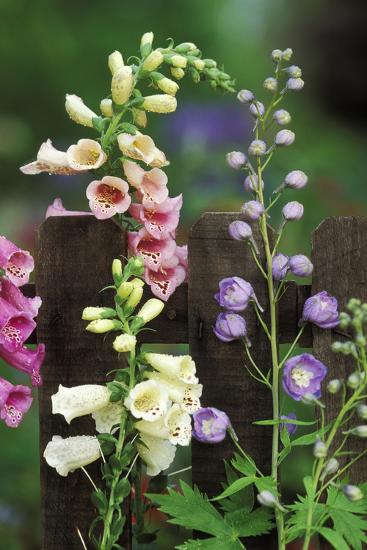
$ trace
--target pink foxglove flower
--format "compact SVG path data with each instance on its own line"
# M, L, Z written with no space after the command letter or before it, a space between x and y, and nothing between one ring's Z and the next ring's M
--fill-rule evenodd
M170 268L165 268L157 272L147 269L145 273L145 281L150 287L153 294L162 300L167 301L171 295L175 292L176 288L186 279L186 270L180 265Z
M150 136L142 134L139 132L134 135L127 133L120 133L117 139L119 148L124 155L131 158L142 161L150 166L157 167L162 167L169 164L163 152L156 147L153 140Z
M181 246L177 246L175 254L178 257L179 261L179 265L180 265L185 269L186 273L188 269L188 249L187 245L183 245Z
M69 147L66 153L69 166L74 170L78 172L84 172L84 171L97 169L105 163L107 159L107 156L102 149L100 144L97 141L89 139L80 139L77 143Z
M33 298L29 298L23 295L19 288L13 284L10 280L4 277L0 281L0 299L5 300L9 304L19 311L29 316L33 319L38 315L38 311L41 306L42 302L41 298L37 296Z
M163 202L159 204L152 204L146 207L142 205L135 203L130 206L129 212L136 220L142 222L144 225L146 230L156 239L160 240L170 237L177 227L179 222L180 210L182 206L182 194L174 198L168 198Z
M99 180L92 181L88 186L86 192L90 207L93 213L97 219L106 219L111 217L118 213L124 213L129 207L132 199L128 193L129 187L127 183L120 178L113 176L106 176Z
M128 232L128 238L129 248L132 254L142 257L147 268L154 271L158 271L164 263L169 261L174 257L176 249L176 243L172 238L159 240L155 239L147 232L144 227L137 232Z
M0 268L4 269L7 277L15 286L21 286L28 283L30 274L34 268L34 261L30 253L19 248L13 243L3 236L0 236Z
M129 184L136 188L141 196L143 205L147 208L155 204L162 204L168 197L168 192L167 185L168 179L166 174L160 168L154 168L149 171L144 171L144 169L136 163L131 161L126 160L123 164L124 171Z
M2 346L8 351L12 352L21 347L35 329L36 325L35 321L28 314L21 312L1 297L0 299L0 345Z
M49 205L47 209L45 218L61 216L82 216L89 215L87 216L93 215L89 212L79 211L70 211L64 208L61 198L55 198L53 203Z
M2 359L10 365L20 371L24 372L30 376L33 386L37 386L42 385L42 380L39 372L45 357L45 344L39 344L35 350L28 349L25 347L18 348L15 352L11 352L1 345L0 346L0 358Z
M22 420L25 413L27 413L32 403L31 390L29 387L22 385L17 385L15 386L6 380L0 377L0 419L3 420L8 427L13 428L18 427Z
M49 139L42 144L37 154L37 160L21 167L20 168L21 172L28 175L33 175L45 172L52 174L72 175L77 173L76 169L71 168L68 161L66 152L57 150L52 144L51 140Z

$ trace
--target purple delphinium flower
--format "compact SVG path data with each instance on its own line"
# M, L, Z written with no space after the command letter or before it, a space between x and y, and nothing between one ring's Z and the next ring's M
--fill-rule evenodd
M3 420L8 427L14 428L18 427L23 418L24 414L28 411L32 403L31 390L29 387L22 385L17 385L15 386L6 380L0 377L0 419Z
M289 435L293 435L297 430L297 425L293 423L289 422L285 422L280 424L281 431L284 427L288 431ZM292 412L286 415L282 415L280 418L282 419L289 420L296 420L296 414Z
M228 429L230 425L230 421L226 413L213 407L209 407L205 408L202 408L192 414L194 423L192 435L199 441L203 443L218 443L224 440Z
M260 202L255 200L251 200L243 204L241 210L245 220L249 222L253 222L257 221L264 212L265 211L264 207Z
M304 208L302 204L296 201L291 201L284 206L282 210L282 214L283 216L286 221L297 221L301 219L303 215L304 211Z
M287 90L298 91L302 90L304 86L304 82L302 78L289 78L286 83Z
M279 253L274 256L272 263L272 271L273 279L277 281L281 280L285 277L287 273L289 268L288 264L289 260L289 257L281 253Z
M228 342L247 336L247 328L245 320L239 315L235 313L229 312L223 312L218 315L215 326L213 328L214 333L217 337L219 339L224 342Z
M237 151L231 151L233 152L229 152L226 156L226 159L229 166L237 170L238 170L247 163L247 159L243 152Z
M215 298L221 307L233 312L240 312L246 309L250 300L254 300L260 309L263 310L259 305L253 288L250 283L239 277L230 277L221 280L219 284L219 292L215 294Z
M289 260L289 268L292 274L299 277L307 277L311 275L313 271L313 264L305 255L299 254L292 256Z
M327 367L312 355L305 353L287 360L284 366L283 375L283 387L286 393L296 401L301 401L305 394L309 394L318 399L321 395L321 383L325 377L327 372Z
M262 140L256 139L251 142L248 149L249 154L256 156L261 156L265 155L267 148L266 143Z
M294 189L300 189L306 186L308 181L308 177L307 176L303 171L299 170L294 170L292 171L286 175L284 182L285 186Z
M339 323L338 300L334 297L330 296L326 291L322 291L307 299L304 305L302 317L300 321L301 323L310 322L321 328L328 329L336 327Z
M42 384L42 380L39 372L45 357L45 344L39 344L36 349L33 350L22 347L13 352L8 351L4 346L0 346L0 358L2 359L10 365L18 370L26 373L31 377L32 385L34 386L38 386Z
M242 89L244 90L240 90L237 95L237 99L242 103L251 103L255 98L254 94L250 90Z
M250 106L249 109L250 112L252 116L256 118L260 116L261 118L265 113L265 108L263 104L259 101L253 101Z
M235 240L245 240L249 239L253 237L251 226L247 223L240 220L236 220L229 225L228 230L230 237Z
M274 112L273 117L277 124L281 125L281 126L289 124L291 121L291 116L289 112L283 109L281 109Z

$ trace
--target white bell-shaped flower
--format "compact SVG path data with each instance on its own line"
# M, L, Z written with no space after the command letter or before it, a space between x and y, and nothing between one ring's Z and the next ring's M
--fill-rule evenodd
M166 440L154 437L142 433L140 439L143 444L137 444L138 451L140 456L147 466L147 474L150 476L156 476L162 471L167 469L172 463L174 459L176 451L176 447Z
M90 414L104 408L109 404L110 392L106 386L100 385L88 385L81 385L69 388L60 385L57 393L51 396L53 414L62 414L69 424L74 418Z
M168 411L164 418L161 418L154 422L148 422L144 420L141 420L135 424L136 429L142 434L152 437L169 440L171 444L176 445L188 446L191 440L191 418L189 414L181 408L178 404L174 404Z
M66 152L69 165L73 169L80 172L97 169L105 163L107 159L107 156L102 149L100 144L96 141L91 139L80 139L77 143L70 146Z
M95 436L87 436L77 436L64 439L59 436L53 436L52 440L47 445L43 455L48 465L56 469L59 475L66 477L68 474L97 460L100 458L100 448L98 440Z
M42 143L37 154L37 160L21 167L20 168L21 172L27 175L35 175L43 172L47 172L51 174L70 175L76 174L78 172L69 165L66 152L58 150L53 146L52 142L49 138L46 142Z
M187 412L191 414L201 408L200 399L203 388L202 384L186 384L177 379L177 378L165 376L157 372L150 372L145 375L152 381L155 381L159 386L167 391L170 400L180 405Z
M136 418L140 418L152 422L165 415L169 405L169 400L166 388L153 380L149 380L137 384L130 392L124 403L127 408L131 411L132 415Z
M124 405L120 402L110 402L107 406L92 413L92 417L95 421L96 427L96 431L99 433L113 433L117 430L121 420L121 416L124 409Z
M98 115L86 106L81 98L74 94L66 94L65 108L70 118L75 122L79 124L93 128L93 118L99 118Z
M195 363L189 355L175 356L166 354L152 353L147 353L145 356L145 361L156 370L168 377L176 377L181 381L187 384L197 384L199 379L195 376L196 370Z

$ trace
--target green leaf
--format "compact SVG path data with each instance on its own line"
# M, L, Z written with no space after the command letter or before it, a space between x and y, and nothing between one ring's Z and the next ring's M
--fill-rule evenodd
M119 126L123 133L124 132L129 133L129 134L134 135L138 132L138 128L134 125L130 123L124 122Z
M269 491L275 495L278 495L277 486L273 478L269 476L263 476L265 477L257 478L255 483L256 487L259 492L264 491Z
M274 420L274 419L270 420L266 420L254 421L253 424L258 425L264 426L268 426L280 424L291 424L307 426L309 425L313 425L318 421L303 421L292 419L283 418L283 419Z
M107 499L105 495L102 491L98 489L99 490L95 491L91 494L91 499L92 503L98 511L101 516L103 516L106 514L108 507L108 503Z
M333 522L333 526L339 535L343 537L353 550L362 550L362 542L367 543L367 521L366 517L367 511L367 498L355 502L349 501L341 491L336 487L329 487L328 492L327 504L329 507L329 515ZM363 485L360 487L363 492Z
M329 528L326 527L322 527L318 529L318 531L336 550L350 550L350 548L346 543L342 536L337 532Z
M234 457L231 462L231 465L237 470L241 473L247 476L255 476L256 474L256 466L254 461L249 456L246 458L235 453Z
M238 508L247 509L249 513L254 507L254 491L252 486L249 486L234 494L227 498L220 501L220 505L222 509L226 512L230 512L240 509ZM240 477L228 463L224 460L225 470L226 470L227 484L229 485L233 482ZM227 487L224 483L222 485L224 490Z
M122 503L125 497L129 495L131 490L131 486L129 480L125 478L119 480L115 487L114 492L115 501L118 503Z
M228 497L250 485L254 483L258 479L254 476L250 476L248 477L243 477L238 479L232 483L219 495L211 499L211 501L217 501Z
M110 434L105 434L101 433L103 434L98 434L98 436L97 437L102 449L102 451L105 456L109 455L114 452L117 441L115 437Z
M104 119L100 117L93 117L92 120L93 127L99 132L101 133L103 131L104 125Z
M223 538L219 538L215 537L217 538L212 538L196 540L188 540L183 544L175 547L179 550L240 550L245 547L237 540L233 541Z
M273 511L268 508L262 507L254 510L253 512L249 512L248 509L243 508L225 515L226 520L233 528L238 535L238 537L248 537L259 536L270 532L274 528L273 517Z

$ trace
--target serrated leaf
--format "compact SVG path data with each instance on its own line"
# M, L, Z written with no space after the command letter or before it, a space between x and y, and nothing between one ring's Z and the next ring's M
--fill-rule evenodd
M233 528L239 537L248 537L259 536L268 533L273 529L274 525L272 520L273 516L273 511L268 508L261 507L256 509L252 512L250 512L246 509L240 509L230 513L225 516L227 522L231 524Z
M325 527L321 527L317 531L337 550L350 550L349 546L348 546L343 538L340 534L333 530L329 528Z
M220 505L222 509L226 512L231 512L239 509L240 508L247 509L249 513L254 507L254 491L252 486L249 486L227 498L220 501ZM227 481L228 485L232 483L240 477L228 463L224 461L226 473ZM226 484L222 484L224 490L226 488Z
M272 477L268 476L263 476L265 477L257 478L255 483L256 487L259 492L264 491L269 491L275 495L277 495L278 494L277 487L276 483Z
M255 482L257 478L254 476L249 476L247 477L243 477L238 479L232 483L219 495L211 499L211 501L217 501L230 496L247 487Z
M249 456L246 458L235 453L234 457L231 461L231 465L237 470L241 473L247 476L255 476L256 472L256 466L254 461Z
M353 550L362 550L362 542L367 543L367 522L366 518L367 510L367 497L357 502L349 501L341 491L336 487L329 487L328 492L327 504L329 507L329 516L333 522L333 527L347 542ZM363 489L361 485L362 492Z
M227 539L219 538L207 538L209 539L188 540L183 544L175 547L179 550L239 550L244 548L238 540L234 541L231 541Z

